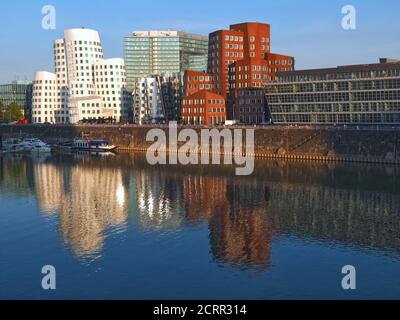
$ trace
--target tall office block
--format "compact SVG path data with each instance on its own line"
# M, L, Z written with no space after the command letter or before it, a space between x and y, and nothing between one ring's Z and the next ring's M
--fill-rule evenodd
M141 78L157 75L169 72L183 72L187 70L202 71L207 70L208 37L179 31L135 31L129 36L124 38L124 56L126 65L128 89L133 90L135 87L135 81Z

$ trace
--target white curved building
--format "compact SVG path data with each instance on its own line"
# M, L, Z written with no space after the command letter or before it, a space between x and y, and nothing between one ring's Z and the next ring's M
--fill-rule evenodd
M48 72L42 72L36 72L33 84L32 109L32 118L34 123L55 123L55 112L57 109L57 98L58 94L56 76L55 74Z
M94 76L95 90L103 98L103 107L105 111L111 112L111 116L117 119L124 118L128 118L132 99L126 87L126 73L124 60L116 57L115 59L99 60L94 64Z
M43 100L36 103L36 112L32 116L34 123L50 122L55 123L69 123L73 124L85 119L112 118L117 122L128 118L131 108L131 98L126 89L126 78L124 61L120 59L104 60L100 37L97 31L88 29L69 29L64 31L64 39L58 39L54 41L54 53L56 85L56 101L52 101L53 117L48 117L48 121L43 121L45 112L47 107ZM37 86L34 90L34 97L45 92L38 92L46 89ZM46 73L39 72L39 77Z

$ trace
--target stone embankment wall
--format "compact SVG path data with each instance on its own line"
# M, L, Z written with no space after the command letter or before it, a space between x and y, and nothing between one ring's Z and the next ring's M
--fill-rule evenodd
M255 128L254 151L256 157L261 158L303 160L368 162L396 164L400 164L400 130L389 128L313 128L297 128L267 127L265 128ZM146 151L152 143L146 141L146 135L153 127L125 126L45 126L22 125L20 126L0 126L0 136L4 139L11 137L36 137L51 143L71 140L76 137L82 137L88 139L104 139L117 146L123 151ZM162 127L166 134L168 139L168 127ZM232 130L237 128L229 128Z

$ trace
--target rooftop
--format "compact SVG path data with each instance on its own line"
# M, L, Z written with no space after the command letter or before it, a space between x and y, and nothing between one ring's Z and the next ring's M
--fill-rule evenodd
M182 31L174 30L167 30L161 31L153 30L150 30L146 31L133 31L131 35L133 37L185 37L200 40L208 41L208 36L190 33Z
M278 72L276 76L291 76L312 75L342 73L360 72L364 71L368 72L369 71L377 71L395 69L400 69L400 60L382 58L384 59L380 59L380 63L370 64L349 65L345 66L339 66L331 68L311 69L302 70L288 71Z

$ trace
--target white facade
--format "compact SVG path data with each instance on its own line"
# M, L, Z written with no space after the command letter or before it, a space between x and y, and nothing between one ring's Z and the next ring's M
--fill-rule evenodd
M146 77L138 80L135 84L135 88L133 92L134 106L134 115L135 123L139 124L143 124L148 123L153 121L157 121L163 117L163 113L160 94L157 81L157 77Z
M180 113L183 94L183 81L184 73L168 72L160 75L156 75L149 77L141 78L134 82L133 99L133 110L134 122L138 124L144 124L154 122L166 121L166 122L178 120Z
M109 59L107 60L101 60L96 62L94 66L95 84L95 89L98 95L100 95L103 99L103 106L104 112L109 113L116 119L128 118L131 107L131 97L126 88L126 77L124 59Z
M97 31L86 29L69 29L64 32L64 38L54 41L55 74L44 72L37 73L35 77L33 95L33 104L35 108L32 113L33 124L46 122L55 123L69 123L73 124L86 119L113 118L117 121L128 118L131 107L131 99L126 89L126 80L125 67L123 59L114 59L104 60L103 51L99 35ZM49 107L46 101L45 88L43 88L43 77L56 78L56 101L52 101L50 107L53 111L53 117L45 121L44 113Z
M32 107L32 114L36 122L43 123L55 123L55 113L58 108L57 107L58 92L57 87L56 75L52 73L46 72L36 72L33 88Z

